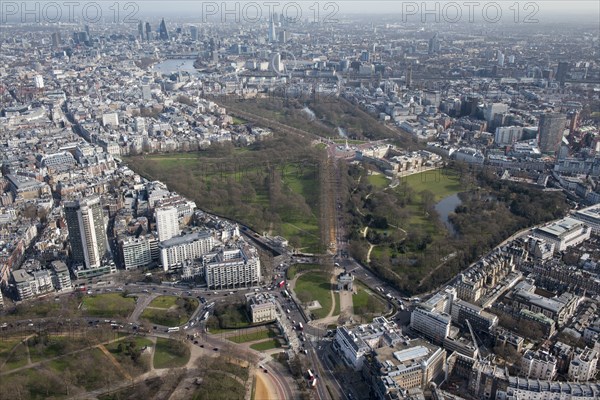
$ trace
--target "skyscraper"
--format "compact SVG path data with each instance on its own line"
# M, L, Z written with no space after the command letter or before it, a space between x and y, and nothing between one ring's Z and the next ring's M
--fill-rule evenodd
M151 31L151 26L149 22L146 22L145 27L146 34L146 38L147 42L150 42L151 38L152 30Z
M162 242L180 234L179 226L178 213L177 208L172 206L168 206L166 207L162 207L155 210L156 227L159 241Z
M198 28L195 26L190 26L190 30L191 38L192 41L197 41L198 39Z
M138 24L138 32L139 40L142 41L144 40L144 26L141 20L140 20Z
M83 263L87 269L97 268L101 266L102 260L106 253L108 248L103 214L99 196L64 203L64 207L65 217L68 229L72 260L76 263Z
M158 33L159 31L159 36L160 40L164 40L165 41L169 40L169 35L166 26L166 24L163 17L160 23Z
M559 85L564 86L565 80L566 79L570 69L570 65L569 62L559 62L558 65L556 75L556 79L561 84Z
M554 154L559 150L563 137L563 133L565 128L566 118L564 114L556 113L544 113L540 117L538 132L538 139L540 150L544 153L550 153Z
M275 27L275 25L273 20L272 17L269 23L268 40L270 42L275 42L277 39Z
M52 42L52 46L55 48L61 47L62 41L60 32L55 32L51 34Z

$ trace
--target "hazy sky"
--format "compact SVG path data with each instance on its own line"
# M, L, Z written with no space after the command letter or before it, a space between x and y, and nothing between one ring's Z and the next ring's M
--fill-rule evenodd
M181 11L185 15L196 14L204 9L210 10L213 5L217 5L220 14L223 2L233 8L234 3L239 4L240 9L250 2L259 5L263 13L269 9L268 3L275 4L276 10L280 10L286 5L291 14L296 4L300 6L304 16L309 17L317 5L323 15L338 9L341 14L384 14L401 13L405 11L409 13L416 12L420 15L425 9L434 10L437 3L440 13L445 12L451 13L451 19L455 14L455 10L459 9L466 18L472 6L476 16L486 7L492 19L494 9L500 9L504 15L509 14L513 16L515 12L515 4L520 10L520 16L524 17L529 14L541 16L566 14L573 15L583 15L592 18L600 19L600 2L596 0L539 0L535 1L499 0L459 0L455 1L445 0L436 1L424 0L405 1L401 0L347 0L329 1L301 0L289 1L285 0L227 1L175 0L171 1L149 0L134 1L139 5L141 12L166 12L170 14ZM470 7L468 3L476 3Z
M236 13L241 16L240 21L246 21L260 16L252 22L265 21L271 9L278 13L283 12L288 18L322 22L335 20L340 16L348 14L398 16L398 22L403 22L401 15L405 15L410 22L419 22L425 19L428 22L444 21L453 23L468 22L484 23L492 21L546 23L555 22L596 22L600 25L600 0L539 0L535 1L523 0L406 0L340 0L336 1L322 0L242 0L238 1L224 0L67 0L42 0L38 1L0 0L0 13L1 21L17 19L30 21L32 17L25 12L25 8L36 9L40 19L47 22L53 18L57 11L62 14L62 22L71 14L69 7L76 7L74 15L82 19L82 10L86 10L88 19L93 19L94 15L100 15L106 19L117 16L118 22L129 16L129 21L152 15L156 16L181 17L198 20L212 20L216 19L231 21ZM116 7L120 13L115 14Z

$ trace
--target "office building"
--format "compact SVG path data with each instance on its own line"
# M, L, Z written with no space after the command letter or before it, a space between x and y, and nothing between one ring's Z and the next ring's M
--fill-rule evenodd
M592 206L578 210L572 216L572 218L579 220L583 222L591 228L592 232L596 234L600 234L600 205L594 205Z
M446 358L446 351L422 339L412 339L404 338L404 340L397 342L392 345L373 348L372 353L365 357L364 374L374 392L374 398L383 400L388 399L405 398L411 389L426 389L430 383L440 383L444 378L444 370ZM415 393L422 393L420 390Z
M176 207L172 206L167 206L163 207L158 207L155 211L156 228L158 235L158 240L161 242L168 240L180 234L178 211Z
M206 282L209 288L218 289L226 288L245 287L256 285L261 281L261 266L257 250L253 247L244 244L240 244L238 248L228 249L222 249L217 252L207 254L203 256L204 272Z
M197 41L198 39L198 32L199 32L197 27L195 26L190 26L190 32L191 40L193 41Z
M388 320L384 317L377 317L369 324L363 324L353 329L349 329L343 326L337 328L333 343L333 347L347 365L358 371L362 368L365 359L365 355L373 349L383 346L391 346L404 339L400 330L394 322Z
M65 217L69 233L69 240L71 247L71 257L75 264L83 263L87 269L92 269L100 267L108 249L106 234L106 227L99 195L98 196L65 203L64 208Z
M431 309L425 308L422 304L416 307L411 314L411 328L420 333L435 343L440 344L449 335L451 323L451 316L445 313L440 313Z
M160 23L158 32L159 34L159 39L164 41L168 41L169 40L169 36L164 18L163 18Z
M51 34L52 45L55 49L61 46L62 44L62 40L60 32L55 32Z
M151 26L149 22L146 22L145 27L146 38L147 42L150 42L152 38L152 31Z
M564 114L554 113L545 113L540 116L538 131L538 140L540 151L544 153L554 154L559 150L563 137L566 121L566 117Z
M159 246L161 265L165 271L171 269L180 267L186 261L198 259L212 250L216 243L212 235L209 231L198 231L190 234L172 237L167 240L160 242Z
M580 220L571 217L567 217L548 224L540 228L534 229L533 236L543 239L549 244L553 244L555 253L561 252L572 246L576 246L589 239L591 234L592 229Z

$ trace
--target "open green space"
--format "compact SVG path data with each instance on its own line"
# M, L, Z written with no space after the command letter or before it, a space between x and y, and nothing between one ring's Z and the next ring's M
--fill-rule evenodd
M218 372L219 371L210 371L202 377L202 384L199 389L195 392L191 398L194 400L243 400L245 396L245 386L232 377Z
M179 326L185 324L198 306L198 300L191 298L184 298L172 296L159 296L151 302L149 306L141 313L141 318L146 320L153 324L161 325L171 327Z
M207 322L207 326L210 330L211 333L219 333L221 329L226 329L245 328L251 325L247 311L246 306L244 302L233 302L231 303L218 303L214 309L214 315L209 317Z
M460 177L453 171L445 169L436 169L406 176L401 178L401 182L406 182L416 194L426 190L431 192L435 197L435 201L438 201L448 196L459 192L464 189L460 182Z
M250 347L255 350L260 351L264 351L272 349L281 347L281 344L279 340L275 339L270 339L272 340L263 341L253 344Z
M237 335L228 337L228 341L229 340L236 343L242 343L260 340L270 338L277 336L276 332L272 329L263 329L263 330L248 332L244 332L240 331Z
M323 318L329 314L332 306L332 301L331 297L332 293L332 289L330 281L330 275L324 272L311 271L304 274L297 279L294 291L298 299L305 304L315 300L319 302L322 308L311 311L316 317L318 319Z
M86 347L90 345L90 341L84 337L55 336L51 335L36 335L27 340L31 361L35 363L36 362L63 355Z
M177 340L161 338L157 338L157 339L153 362L155 368L159 369L164 368L177 368L186 365L190 357L190 348L184 343Z
M94 390L108 385L111 382L117 382L124 378L115 368L108 358L104 355L100 349L93 348L85 351L61 357L44 364L50 370L61 377L68 376L73 376L77 386L82 387L88 391Z
M380 190L385 188L389 185L391 181L386 177L382 174L372 174L367 177L367 181L376 188Z
M179 298L180 297L172 296L167 296L163 295L157 297L150 302L149 307L153 307L165 309L168 309L172 307L176 306L176 302Z
M357 293L352 296L353 302L354 314L355 314L368 319L376 315L380 315L386 310L386 306L378 296L361 283L356 282L355 285L357 289Z
M286 271L286 277L288 280L292 279L299 273L312 270L321 270L322 266L318 264L313 264L305 263L307 264L302 263L304 264L294 264L289 267Z
M136 299L133 297L126 297L118 293L105 293L107 294L90 295L83 298L82 310L87 315L97 317L117 317L126 318L132 313L135 308Z
M22 367L28 365L27 353L27 349L25 343L20 343L15 346L10 355L0 370L4 372L10 370Z
M132 376L137 376L150 370L151 354L151 347L155 345L151 340L144 337L129 336L121 340L105 345L106 349L110 352L124 369Z
M12 339L8 340L0 340L0 371L4 372L5 370L9 369L13 369L9 365L3 366L12 356L13 348L16 352L17 350L21 353L24 353L25 349L21 350L20 346L21 340L17 339Z
M214 146L204 151L189 153L129 157L125 159L133 170L150 179L161 180L174 190L194 200L198 207L226 217L241 221L259 233L267 232L285 237L293 247L299 248L306 252L319 252L323 250L319 221L321 160L324 151L311 146L310 141L282 135L242 149L229 145Z
M247 362L229 358L221 355L211 361L209 369L219 371L232 374L236 376L245 381L249 378L249 370Z

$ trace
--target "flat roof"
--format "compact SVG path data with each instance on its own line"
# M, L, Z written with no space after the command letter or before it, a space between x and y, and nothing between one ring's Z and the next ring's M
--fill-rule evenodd
M584 223L579 220L570 217L566 217L556 222L546 226L537 229L548 235L558 237L567 234L572 231L576 229Z

